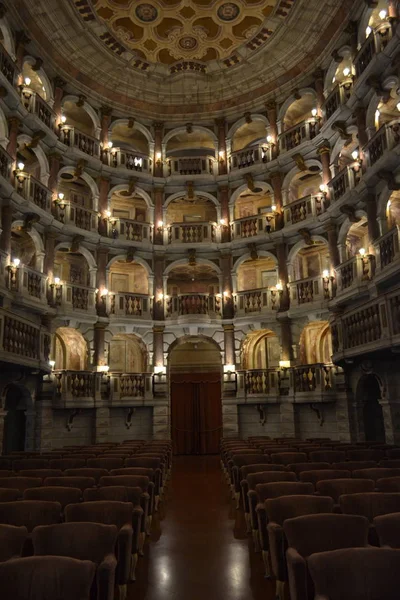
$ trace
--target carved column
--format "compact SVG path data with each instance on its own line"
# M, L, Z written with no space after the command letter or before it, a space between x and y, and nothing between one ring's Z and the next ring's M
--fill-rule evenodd
M163 222L163 214L164 192L164 188L162 187L160 188L154 188L154 203L155 207L154 216L154 235L153 233L154 244L163 245L163 225L159 224Z
M99 290L97 294L97 312L99 316L107 316L106 305L107 300L106 296L101 295L102 290L106 289L106 270L108 262L108 248L98 248L96 254L97 265L96 282L97 289Z
M101 215L99 221L99 233L104 236L107 236L107 217L108 205L109 199L108 199L110 188L110 179L103 177L99 177L99 198L98 211Z
M99 322L94 324L94 336L93 340L94 354L93 360L94 366L102 366L106 364L105 359L105 330L107 325L103 322Z
M163 337L165 326L158 325L153 327L153 360L154 366L164 366L164 342Z
M229 201L229 186L221 186L219 189L219 198L221 209L221 219L224 221L223 225L221 222L221 242L229 242L231 238L230 233L231 232L230 227Z
M389 19L397 19L399 18L399 14L398 1L396 0L388 0L388 15Z
M62 101L64 93L64 87L66 82L59 77L54 78L54 99L53 110L56 115L56 127L61 123L62 109Z
M18 67L19 71L22 71L23 67L24 56L26 55L26 46L30 43L31 39L26 35L24 31L17 31L16 38L16 63Z
M226 134L226 122L225 118L221 118L216 120L217 129L218 145L218 154L219 174L222 175L227 174L227 163L228 157L227 157Z
M329 223L326 227L326 231L328 235L328 242L331 265L333 268L338 266L340 263L340 257L338 245L337 226L333 223Z
M324 73L322 69L318 69L314 74L314 81L317 99L317 103L318 115L322 118L322 107L325 101L324 90Z
M362 159L363 170L366 170L365 158L363 150L368 141L368 136L366 128L366 110L364 106L360 106L355 109L353 115L356 119L357 133L359 144L359 157L361 161Z
M109 150L108 144L109 140L109 129L111 122L112 109L104 105L101 109L101 127L100 138L102 149L102 159L104 164L108 164Z
M231 324L223 325L224 335L225 360L225 364L236 365L235 342L235 334L234 323Z
M54 153L49 156L49 163L50 171L48 183L48 186L52 193L52 200L55 200L57 198L58 188L58 174L60 170L61 162L61 155L57 153Z
M20 124L21 124L19 119L15 117L9 118L9 141L7 147L7 151L13 159L15 161L17 157L17 153L18 143L17 139L18 137Z
M320 156L322 167L322 174L323 184L326 185L328 184L332 177L330 167L330 147L328 143L326 143L318 148L317 154Z
M55 247L56 233L49 231L45 231L45 252L43 272L48 276L50 283L53 279L54 273Z
M164 265L164 256L156 255L154 257L154 290L153 313L153 319L159 321L164 321L164 287L163 283Z
M271 185L272 185L274 192L274 203L276 207L275 227L277 231L278 230L282 229L284 224L283 215L283 209L282 186L282 176L280 172L276 171L270 174Z
M280 242L276 244L276 248L278 264L278 276L282 287L280 305L280 311L284 311L288 310L290 303L288 284L287 252L287 248L285 242Z
M220 260L222 275L222 291L223 313L223 318L227 319L231 319L234 317L233 290L231 268L232 270L232 256L230 252L228 253L222 253Z
M376 198L373 194L369 194L366 200L366 208L368 223L368 227L369 241L371 245L376 239L380 236L379 225L377 218L377 203Z
M277 103L273 100L266 104L267 111L267 115L269 122L269 126L270 134L272 138L272 143L274 144L273 153L274 159L279 153L278 135L277 118Z
M11 251L11 237L12 215L12 209L11 205L7 204L3 204L1 208L1 225L2 231L0 237L0 249L7 253L10 257Z
M163 177L162 147L164 123L160 122L153 122L154 132L154 177Z
M281 332L281 349L282 347L281 356L281 360L286 361L293 361L292 333L291 328L291 318L286 317L279 320L280 324Z

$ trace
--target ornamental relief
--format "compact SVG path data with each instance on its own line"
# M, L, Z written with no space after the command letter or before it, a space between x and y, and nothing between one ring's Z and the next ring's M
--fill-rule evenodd
M168 65L181 60L199 60L203 62L225 59L233 54L238 48L265 31L265 22L274 12L279 0L236 0L232 3L221 0L153 0L146 2L131 0L92 0L93 8L100 20L106 24L113 36L129 50L134 51L141 58L150 62ZM273 33L269 26L268 35Z

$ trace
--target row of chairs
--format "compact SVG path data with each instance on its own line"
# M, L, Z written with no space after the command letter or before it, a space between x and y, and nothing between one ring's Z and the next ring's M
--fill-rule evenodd
M221 462L233 495L238 501L237 480L240 488L239 495L242 499L248 532L252 532L256 550L261 550L267 575L276 579L278 597L284 598L289 584L291 599L302 600L314 598L314 589L310 578L314 557L322 552L341 551L348 548L355 552L354 548L368 550L370 545L386 545L387 539L382 537L382 529L376 524L383 515L390 515L399 522L397 541L400 545L400 470L384 467L352 461L335 464L327 462L311 462L304 459L304 452L286 452L265 454L254 448L254 441L223 440L221 444ZM395 493L376 491L385 488L396 489ZM297 533L287 536L286 525ZM315 580L315 590L318 594L318 573ZM362 570L353 577L363 579ZM365 561L373 560L373 555L369 554ZM372 548L374 553L383 551Z
M155 469L143 466L110 469L85 467L61 470L48 476L48 469L10 471L0 478L0 583L5 572L7 580L5 597L54 597L111 600L117 586L120 598L126 598L128 582L135 580L135 571L139 556L143 554L145 537L150 531L153 513L157 509L156 494L156 468L161 474L158 501L162 499L170 475L172 450L168 439L151 443L140 442L140 447L147 450L142 455L138 454L137 459L146 463L148 454L158 461ZM19 579L24 579L30 569L39 576L34 576L30 586L44 585L43 590L27 590ZM131 441L114 448L124 454ZM74 584L82 577L81 585L85 595ZM45 596L44 591L51 588L53 596ZM84 454L88 449L83 447L79 451ZM45 554L49 572L45 567ZM65 592L71 589L71 597ZM19 578L13 575L19 571Z

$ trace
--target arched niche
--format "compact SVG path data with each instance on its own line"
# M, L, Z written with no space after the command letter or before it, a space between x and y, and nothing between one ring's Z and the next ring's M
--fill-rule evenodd
M384 443L386 438L385 431L385 427L383 411L381 403L382 397L382 385L380 380L374 373L362 375L357 384L355 397L356 403L361 409L361 413L362 421L359 425L364 434L365 441L370 442L380 442Z
M278 282L277 263L276 258L271 255L261 256L256 259L247 258L237 266L235 271L236 287L236 291L239 292L260 289L266 289L275 288Z
M203 336L186 336L177 340L169 347L168 358L168 369L170 373L203 372L215 371L220 372L222 367L221 350L220 346L213 339Z
M216 159L218 148L218 141L213 131L205 127L199 126L194 126L189 130L185 127L176 128L168 132L164 137L162 146L164 158L185 157L185 158L201 156L208 156Z
M368 224L366 215L357 210L356 214L357 222L353 223L347 220L344 223L339 233L338 240L342 255L342 262L353 257L358 255L361 248L368 252L369 247Z
M87 180L89 176L86 174L82 174L82 176L76 176L75 172L71 170L67 170L63 169L59 174L58 179L58 196L63 195L62 200L59 201L61 205L68 203L80 207L86 208L90 210L97 210L98 195L93 195L93 185L89 185L90 181Z
M87 249L81 248L77 251L70 251L69 248L61 244L57 246L55 254L54 269L54 276L60 278L60 280L73 285L88 287L95 287L96 273L96 264L93 257Z
M15 257L20 260L22 265L41 272L43 269L44 249L42 240L39 233L33 228L26 230L22 221L16 221L12 224L11 235L11 255L12 261Z
M109 346L109 361L110 371L114 373L142 373L147 371L148 367L148 354L146 346L140 338L133 334L124 334L120 333L113 336L110 341Z
M324 87L325 96L328 96L329 94L336 86L341 85L351 84L353 80L352 50L350 46L343 46L337 51L337 55L340 57L339 62L333 58L326 72Z
M195 193L192 197L187 194L174 194L174 197L168 199L165 205L164 212L164 221L167 226L172 224L199 223L217 223L219 215L217 207L217 200L209 194Z
M63 98L62 107L63 114L66 119L65 124L75 128L83 133L93 137L98 138L100 130L100 122L96 112L86 101L82 102L75 96L68 95Z
M315 89L307 88L299 91L297 96L292 96L284 103L279 112L279 120L281 123L281 127L282 131L285 131L308 119L312 119L312 111L317 105Z
M110 292L117 293L131 293L145 295L150 294L148 272L143 265L136 262L137 261L127 262L123 260L115 260L110 266L108 270L108 283L107 285Z
M53 92L51 83L43 68L36 69L35 65L37 61L33 56L25 56L22 71L22 83L28 88L32 90L50 105L53 105Z
M201 294L206 294L215 295L220 294L220 277L216 266L208 261L196 261L196 264L191 265L186 261L177 261L175 264L171 265L169 270L165 272L166 280L166 292L169 297L176 297L180 295Z
M259 369L261 370L275 368L279 367L280 355L280 345L278 336L272 330L266 329L253 331L246 336L242 343L241 352L241 365L243 370L250 370Z
M88 365L88 349L86 340L80 332L74 328L64 327L60 327L55 331L54 352L55 370L62 370L83 371L87 369Z
M254 187L251 191L247 186L243 186L243 189L231 199L231 220L239 220L247 217L259 215L266 215L272 213L272 207L274 204L274 197L272 188L268 184L264 184L261 182L256 182Z
M307 161L305 170L299 171L297 168L292 170L285 178L283 185L283 200L285 205L307 196L320 194L320 187L323 182L321 165L316 161Z
M23 169L24 173L31 175L45 185L47 185L50 173L48 160L45 153L40 145L34 145L32 148L32 138L24 134L18 136L17 144L17 163L23 163L24 167Z
M299 242L293 247L288 256L289 278L292 281L298 281L304 279L322 276L323 272L330 269L330 262L329 249L326 240L318 236L313 236L312 243L308 245L303 241Z
M265 143L268 135L268 122L266 118L261 119L259 118L251 119L251 122L245 122L238 127L234 132L231 138L231 151L234 152L242 150L259 144L260 143Z
M359 154L359 147L358 132L355 126L351 126L346 129L349 135L349 139L343 140L340 136L335 145L331 154L331 168L334 172L331 175L335 175L345 168L355 166L358 168L355 157L355 153Z
M137 122L124 119L119 119L111 125L109 136L109 140L112 141L114 148L120 148L124 150L136 152L145 156L148 157L152 148L154 144L151 137L150 132Z
M314 321L307 324L302 331L300 337L299 359L301 365L316 364L316 363L331 364L332 360L331 359L333 351L332 348L332 337L330 327L328 321Z

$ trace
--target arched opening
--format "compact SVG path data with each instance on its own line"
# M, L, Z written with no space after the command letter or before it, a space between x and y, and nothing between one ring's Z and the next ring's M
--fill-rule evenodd
M65 123L67 126L75 128L81 132L92 137L96 137L96 128L92 118L82 105L78 102L74 102L71 100L66 100L63 104L63 116L65 119Z
M193 336L180 341L171 348L168 361L171 396L171 422L174 453L190 455L217 454L222 431L221 374L221 356L219 347L213 342L205 338Z
M136 128L133 122L131 127L129 123L118 123L111 129L110 139L113 143L113 148L119 148L123 150L134 151L132 152L142 154L148 158L149 152L149 147L148 140L142 132Z
M236 200L233 209L233 218L235 222L233 225L233 236L236 238L246 238L255 236L264 232L269 233L275 229L275 218L274 213L275 209L273 193L268 188L254 187L253 190L247 189L242 192Z
M349 91L351 88L353 80L352 78L353 72L352 56L350 50L345 50L342 54L342 61L338 64L331 82L328 88L330 92L330 90L337 86L349 86Z
M218 274L212 265L201 263L196 263L192 265L188 263L175 266L168 274L167 285L167 296L166 300L167 310L167 317L175 317L189 315L220 315L221 309L222 299L220 291L220 284Z
M387 219L388 229L392 229L396 226L400 226L400 191L396 191L391 194L390 198L387 203L386 208L386 215Z
M325 270L329 270L330 266L329 257L329 250L326 244L316 239L312 244L301 248L296 254L292 262L292 267L291 280L296 281L310 278L321 277Z
M87 369L88 363L88 354L87 343L82 334L75 329L66 327L61 327L56 330L55 335L54 352L55 370L60 370L83 371Z
M136 192L127 189L113 191L109 204L109 209L107 215L110 229L109 233L112 238L120 238L129 241L150 241L151 234L149 209L145 199Z
M25 451L26 429L26 411L31 402L31 398L28 389L12 384L7 389L5 399L4 408L7 413L4 420L3 454L9 454L15 451Z
M11 232L11 256L12 260L19 259L21 264L35 270L40 270L41 265L40 264L37 256L36 247L32 238L27 231L24 230L22 226L13 225Z
M88 231L97 231L98 225L98 216L92 191L88 184L82 177L77 177L73 172L62 172L59 178L58 185L58 197L55 204L57 219L62 223L75 225L81 229Z
M324 364L331 364L332 348L332 339L330 327L328 321L315 321L307 324L301 332L299 346L299 357L301 365L307 365L319 363Z
M362 405L362 413L365 438L366 441L374 441L385 442L385 430L383 412L380 402L381 396L381 388L378 378L373 374L363 375L358 383L356 393L357 402Z
M41 176L46 174L42 170L38 157L34 150L30 146L29 144L23 141L19 141L17 149L17 165L20 165L21 162L23 166L23 172L34 177L38 180L41 181Z
M170 175L175 174L187 175L192 174L212 174L214 170L215 152L215 140L212 133L204 130L195 129L191 132L185 131L178 132L168 140L165 147L167 164Z
M252 290L275 288L278 282L277 277L277 268L276 261L270 256L253 259L249 259L241 263L237 270L237 291L240 292Z
M310 196L321 195L320 187L323 182L322 177L322 173L317 165L315 165L295 174L291 180L288 189L287 199L288 203Z
M109 279L108 288L110 292L118 294L119 293L127 293L143 295L149 295L148 274L145 268L140 264L133 262L128 262L119 260L112 263L109 272Z
M23 85L28 89L23 91L23 99L27 90L32 91L39 95L41 98L47 102L49 100L44 81L40 76L39 72L33 69L32 63L25 61L23 65L22 73Z
M204 241L208 241L212 242L216 241L218 215L216 207L213 201L206 197L197 194L192 196L186 195L171 201L168 205L166 211L166 222L169 243L177 242L190 243L195 243Z
M265 144L268 133L266 124L262 120L255 119L249 123L245 123L238 128L233 135L231 144L232 152L234 152L249 148L253 146L256 146L261 143Z
M241 362L243 370L260 370L273 369L279 367L280 355L280 345L278 336L271 330L265 329L263 330L253 331L247 335L242 345L241 354Z
M385 124L398 123L399 121L399 111L398 107L400 102L400 97L398 93L398 88L399 87L395 86L391 89L389 97L385 102L381 101L378 105L377 109L375 113L375 127L377 130Z
M353 223L349 229L346 238L346 250L347 260L360 254L365 254L365 252L368 252L369 243L368 230L368 225L367 218L364 216L359 219L358 223Z
M109 349L109 361L110 371L114 373L142 373L147 371L148 357L146 348L141 340L135 334L115 334L110 342Z
M90 279L89 266L84 256L79 252L74 252L64 248L57 250L55 255L54 270L55 279L57 277L62 281L69 283L75 286L80 286L89 287L91 282Z
M388 0L376 0L373 5L373 10L372 10L369 18L368 25L365 31L365 37L367 38L373 32L378 32L382 34L391 27L390 22L388 18Z
M305 93L299 98L293 101L287 109L283 119L283 131L286 131L308 119L312 119L313 115L312 111L316 108L316 99L313 93Z

